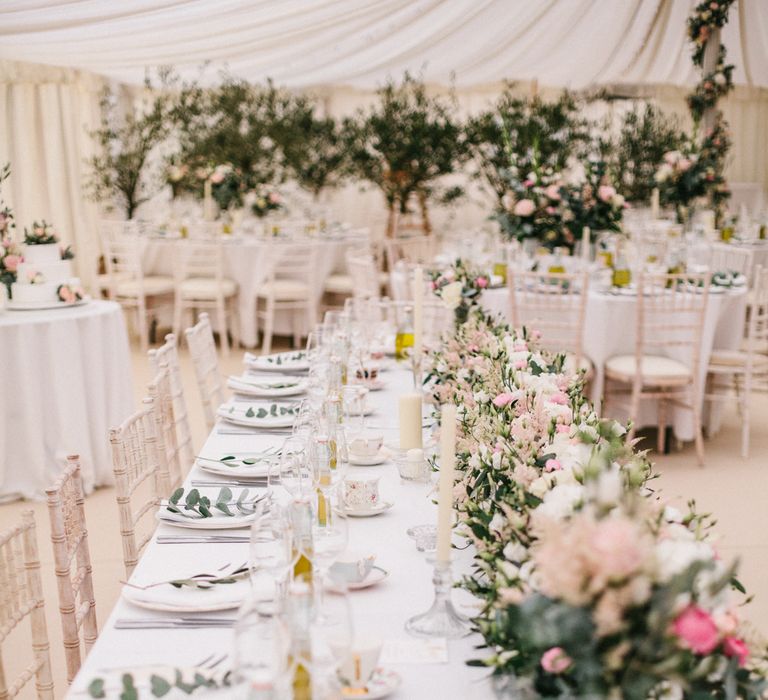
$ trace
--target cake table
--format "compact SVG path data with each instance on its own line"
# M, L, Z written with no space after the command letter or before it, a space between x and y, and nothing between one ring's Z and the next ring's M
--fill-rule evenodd
M77 453L81 455L83 480L86 490L113 483L107 430L126 418L133 409L133 400L129 344L122 309L116 302L92 301L84 305L41 311L0 311L0 501L21 497L40 498L60 471L68 454Z

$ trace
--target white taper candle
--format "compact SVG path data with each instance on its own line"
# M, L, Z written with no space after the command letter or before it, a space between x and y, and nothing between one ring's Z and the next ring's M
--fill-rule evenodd
M441 443L438 502L437 562L450 562L451 554L451 541L455 466L456 436L456 407L452 405L444 405L441 410L440 443Z
M408 450L422 447L422 395L419 393L406 393L399 397L400 448L403 450Z
M590 228L586 226L582 230L581 252L581 256L584 261L590 261Z

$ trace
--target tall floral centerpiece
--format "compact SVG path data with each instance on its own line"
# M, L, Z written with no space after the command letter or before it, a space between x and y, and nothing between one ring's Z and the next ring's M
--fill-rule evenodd
M483 290L489 286L490 280L489 276L472 269L464 260L457 259L453 265L448 269L431 272L431 287L435 295L442 299L446 307L453 311L455 324L457 328L467 321L472 310L479 307L479 299Z
M564 216L564 228L570 232L569 238L580 236L586 226L593 232L602 231L620 232L624 210L627 206L624 196L619 193L608 175L608 169L605 161L594 158L584 162L584 179L581 183L563 188L563 194L566 204Z

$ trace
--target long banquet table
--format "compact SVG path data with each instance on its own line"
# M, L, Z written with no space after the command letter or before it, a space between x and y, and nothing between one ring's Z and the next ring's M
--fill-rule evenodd
M412 525L436 522L436 509L429 497L429 485L401 482L394 463L388 462L378 467L350 467L349 476L381 476L380 488L383 499L394 501L394 507L384 514L369 518L350 519L350 549L376 554L376 564L389 572L389 577L379 585L350 593L356 633L379 636L385 641L409 638L403 625L410 616L425 611L433 601L432 568L405 532ZM232 629L148 630L116 630L114 622L119 618L145 618L161 614L138 609L121 598L102 627L98 640L73 683L69 697L82 697L89 682L101 669L128 668L157 664L186 668L212 654L232 650ZM481 699L494 697L486 669L466 666L466 660L480 656L486 652L474 650L480 638L474 635L448 643L448 663L423 665L403 664L391 667L401 675L403 681L399 690L389 696L393 700L465 698ZM131 580L164 580L181 575L199 573L201 561L212 571L225 563L248 559L248 544L159 545L156 536L191 532L161 523L140 560ZM411 373L399 366L381 374L387 386L381 391L370 393L368 398L375 410L368 420L371 428L381 428L386 442L397 443L397 395L413 389ZM284 438L279 435L220 435L215 427L200 454L220 454L279 446ZM454 553L454 576L468 572L471 553L467 550ZM462 591L454 591L454 601L462 612L472 615L472 597ZM186 479L200 478L205 475L194 466Z

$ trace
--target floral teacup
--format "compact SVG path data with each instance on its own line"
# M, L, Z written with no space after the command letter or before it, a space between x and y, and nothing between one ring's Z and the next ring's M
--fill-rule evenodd
M379 504L379 492L378 487L380 477L366 479L347 479L343 482L342 489L342 496L343 502L346 508L358 510L361 509L373 509Z

